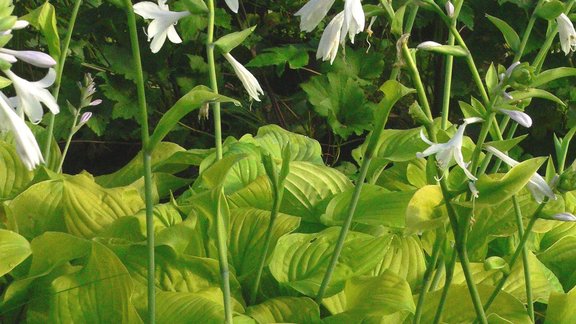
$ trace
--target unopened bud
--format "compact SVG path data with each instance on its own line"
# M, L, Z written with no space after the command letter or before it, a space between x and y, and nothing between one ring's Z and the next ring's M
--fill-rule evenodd
M79 125L82 125L88 122L88 121L92 116L92 112L87 112L83 113L80 119L80 121Z
M454 17L454 13L455 9L453 3L452 5L451 1L447 1L445 5L445 7L446 13L448 17L452 18Z
M566 213L559 213L552 216L552 219L559 221L568 222L576 222L576 216L572 215L574 214Z

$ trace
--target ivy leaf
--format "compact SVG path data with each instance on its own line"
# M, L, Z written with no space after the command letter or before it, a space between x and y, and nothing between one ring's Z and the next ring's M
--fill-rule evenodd
M309 59L308 52L302 48L292 45L286 45L288 46L269 48L265 49L264 52L258 55L245 66L252 67L277 66L279 70L279 75L281 75L284 71L286 63L292 69L298 69L308 65Z
M327 118L332 131L343 139L347 139L351 134L361 135L363 131L371 129L371 122L373 118L373 104L369 103L358 83L348 76L341 73L328 73L327 76L320 76L314 77L302 85L303 90L307 93L309 99L313 106L315 111L320 115Z

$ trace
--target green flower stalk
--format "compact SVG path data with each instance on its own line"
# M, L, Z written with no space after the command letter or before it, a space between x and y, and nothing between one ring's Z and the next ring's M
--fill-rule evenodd
M56 101L58 100L61 84L62 76L66 60L66 55L68 51L70 43L76 20L82 0L75 0L74 7L70 19L64 42L64 43L61 49L61 54L59 58L57 67L56 68L56 73L55 86L52 92L53 96ZM46 161L50 161L50 156L52 139L55 121L55 114L51 114L50 117L47 132L48 134L44 150L44 156Z
M125 0L126 11L132 51L132 55L134 59L134 69L136 72L136 80L138 99L138 103L140 110L140 117L143 164L146 213L147 259L148 259L147 276L148 323L152 324L155 323L155 310L156 306L155 293L155 248L153 214L153 192L152 188L151 149L149 143L149 138L148 115L146 101L145 89L142 65L137 32L135 14L130 0Z

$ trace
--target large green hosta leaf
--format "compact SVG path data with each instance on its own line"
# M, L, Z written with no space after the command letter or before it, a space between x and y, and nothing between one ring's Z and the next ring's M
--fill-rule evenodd
M532 288L533 300L546 304L551 293L562 291L562 286L554 274L531 253L528 256L530 272L530 277ZM512 267L506 284L503 286L503 290L523 302L527 301L524 275L523 262L519 261ZM486 270L483 263L471 263L470 266L474 281L478 284L495 287L503 276L501 270ZM453 278L453 284L465 284L465 280L464 273L458 263Z
M443 314L441 323L472 323L476 318L476 313L470 297L469 291L466 285L452 285L449 289ZM500 318L515 324L532 323L523 304L517 299L505 292L500 292L486 315L493 319L495 314ZM442 290L438 290L428 294L424 305L421 323L432 323L440 301ZM492 292L493 287L479 285L477 289L484 304Z
M410 287L405 280L390 271L385 271L381 275L374 277L358 277L348 280L343 291L331 297L324 300L323 303L330 312L335 315L326 319L330 323L339 323L350 322L353 318L355 322L361 323L366 317L381 317L399 312L403 312L404 316L408 313L413 313L416 308Z
M85 174L79 174L61 179L40 182L30 187L11 201L6 203L6 209L9 219L14 219L19 232L27 238L32 238L46 231L66 231L72 234L84 237L92 237L119 218L128 215L132 215L144 207L144 203L136 189L128 187L105 189L96 184L91 177Z
M261 324L274 323L321 323L320 316L320 311L318 306L312 299L305 297L278 297L276 298L269 299L260 304L247 308L246 314L255 319L257 323Z
M56 278L50 286L53 293L50 297L49 321L53 323L135 323L141 322L130 300L132 293L132 282L126 268L114 254L101 244L93 242L89 258L85 266L78 272Z
M552 293L548 302L549 305L546 314L546 318L545 323L548 324L567 323L571 323L576 317L576 307L573 306L576 304L576 288L572 288L567 294L561 293Z
M29 290L37 280L43 278L70 261L86 257L90 252L90 242L86 240L65 233L55 232L47 232L32 240L30 246L32 253L32 260L29 271L27 276L11 283L6 290L0 308L0 313L5 309L10 309L17 306L22 303L27 296Z
M538 254L538 258L557 276L565 290L569 290L576 286L576 266L576 236L566 236L555 243L544 251Z
M155 285L159 291L165 291L186 292L193 293L212 288L216 288L220 287L220 277L218 261L214 259L190 256L181 254L175 254L168 250L156 247L156 258ZM134 281L138 283L139 294L146 294L147 274L147 251L145 246L138 246L134 245L124 250L116 248L116 251L130 273ZM240 286L233 273L230 276L231 289L234 297L241 301Z
M371 225L381 225L389 227L402 228L404 227L405 220L408 203L414 194L414 191L400 192L391 192L379 186L367 184L365 184L362 189L359 201L355 211L354 220L356 222ZM326 208L326 212L321 217L322 223L329 226L334 225L342 225L347 215L347 207L350 203L354 189L353 187L348 190L333 197Z
M345 175L334 169L322 165L318 165L308 162L290 162L290 172L285 181L285 189L280 211L284 213L302 217L304 221L319 222L320 215L323 213L325 206L321 204L336 195L352 187L352 183Z
M231 260L236 270L239 277L246 276L257 269L259 259L263 250L266 233L270 219L270 212L265 210L260 210L252 208L241 208L239 209L232 209L230 215L230 232L228 248L229 248ZM270 251L273 251L277 241L280 237L293 231L298 227L301 220L297 217L281 214L279 214L276 219L274 227L272 231Z
M480 261L485 257L488 247L488 243L498 237L507 237L512 235L517 232L517 227L515 215L514 206L511 199L509 199L493 207L475 207L474 212L475 225L471 227L468 239L468 249L471 259ZM528 190L522 190L516 196L524 217L530 217L539 206ZM549 201L541 212L541 216L550 216L555 214L564 210L564 201L559 197L558 199ZM542 224L551 221L542 220L538 220L534 229L542 228ZM529 221L525 219L525 224Z
M270 271L278 282L289 286L309 296L314 296L318 290L329 263L333 251L340 232L340 227L332 227L318 233L308 234L299 233L287 235L279 239L270 262ZM344 246L326 295L333 295L342 289L345 281L349 278L369 272L380 262L390 243L390 236L374 237L367 234L356 232L350 232L346 238Z
M394 234L389 248L385 253L383 257L374 271L376 274L380 274L387 270L392 272L406 280L415 291L420 284L426 268L426 261L421 242L417 235L405 236Z
M4 141L0 141L0 198L5 199L11 197L19 192L25 185L31 181L33 177L33 173L27 170L21 161L14 147Z
M260 147L265 151L272 155L274 159L282 159L282 152L287 145L290 150L290 161L305 161L317 164L323 164L321 147L318 141L303 135L290 132L276 125L267 125L258 129L257 135L253 137L250 135L245 135L239 140L242 142L252 143Z
M405 130L391 129L387 129L382 132L379 139L378 139L375 157L394 162L404 162L412 160L416 158L416 153L421 152L429 146L421 140L420 135L421 127ZM354 150L352 154L355 160L359 163L362 161L367 145L367 141L355 150Z
M143 176L143 161L142 152L139 152L131 161L118 170L113 173L96 177L96 182L104 187L110 188L122 186L126 186L134 182ZM178 152L183 152L184 148L176 144L167 142L162 142L156 146L151 155L151 165L153 169ZM172 170L175 171L180 171L186 166Z
M123 188L105 189L99 186L90 178L84 175L80 175L69 178L61 183L63 187L62 194L62 203L65 222L69 233L88 238L94 236L100 231L115 220L123 216L132 215L144 207L144 203L136 190L129 188Z
M29 242L22 236L12 231L0 229L0 261L0 278L12 270L22 262L32 253Z
M219 324L224 323L225 319L224 307L222 304L222 294L220 290L210 290L199 293L177 292L156 292L156 321L161 324L182 323L194 323L211 324L209 323ZM237 313L243 311L242 306L234 302L233 308L236 312L234 320L234 323L254 323L254 321Z

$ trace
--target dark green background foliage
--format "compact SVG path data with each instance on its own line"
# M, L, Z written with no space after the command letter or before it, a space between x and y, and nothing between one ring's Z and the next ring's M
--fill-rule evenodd
M365 32L358 36L354 45L347 44L344 55L339 54L333 66L315 59L315 48L327 19L312 33L300 33L299 19L293 15L306 1L256 1L243 1L238 16L221 7L216 14L217 36L256 25L256 31L233 54L241 62L246 64L257 76L266 94L262 102L250 102L229 66L219 56L219 83L224 94L242 99L244 105L240 108L228 105L223 108L223 134L237 137L270 123L316 138L322 143L326 161L332 164L347 158L361 135L371 128L371 103L379 99L371 97L379 85L387 78L396 61L395 36L390 34L389 22L381 16L372 27L374 33L370 40ZM139 136L136 97L125 15L115 4L120 1L87 0L81 8L70 48L70 55L64 74L61 101L77 102L77 82L87 71L96 76L103 104L94 109L94 116L75 138L66 170L75 171L85 168L98 173L112 171L137 152ZM183 44L175 45L168 42L158 54L148 51L145 33L140 33L150 118L153 125L176 100L196 85L208 84L205 44L207 19L196 15L182 19L176 27L184 40ZM504 18L520 35L526 26L532 1L491 1L475 0L465 2L460 19L465 26L461 32L474 55L482 74L492 62L508 66L513 55L497 29L485 18L485 14ZM576 125L575 92L570 79L562 79L548 86L569 104L565 108L550 102L535 101L527 111L535 120L527 146L534 155L549 155L552 131L564 136L564 130ZM209 147L213 145L212 120L201 120L190 114L168 138L187 147ZM435 112L440 114L443 56L420 54L420 66ZM430 12L420 9L410 41L413 45L426 40L442 41L447 35L446 27ZM453 87L453 105L459 100L468 101L471 95L475 95L470 76L463 60L456 59ZM16 33L12 45L46 48L43 38L34 30ZM56 8L59 29L62 38L74 3L69 0L51 1ZM543 40L546 27L544 20L539 20L527 45L525 59L530 60ZM73 116L64 109L57 119L55 137L61 142L65 137ZM414 124L402 108L390 119L393 126L403 128L410 127ZM547 66L572 65L571 57L556 53L548 57ZM28 1L17 9L23 14L40 5L43 1ZM184 10L184 5L178 1L170 1L171 10ZM324 101L328 90L333 93L328 102ZM458 121L457 108L450 120ZM107 161L106 166L91 161ZM552 48L559 53L559 43ZM139 19L143 30L146 25Z

